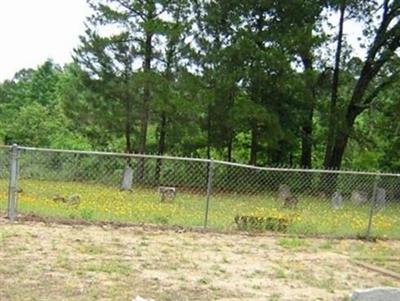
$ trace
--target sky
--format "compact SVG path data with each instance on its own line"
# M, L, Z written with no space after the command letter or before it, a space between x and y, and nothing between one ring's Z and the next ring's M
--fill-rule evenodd
M0 81L11 78L19 70L25 68L33 68L43 63L45 60L50 58L61 65L71 61L71 56L73 48L77 46L79 42L79 35L84 32L84 25L85 17L91 12L85 0L0 0Z
M84 25L85 17L90 14L90 10L85 0L0 0L0 82L6 79L11 79L16 72L24 68L34 68L43 63L48 59L52 59L56 63L63 65L71 61L71 57L73 50L79 43L79 35L84 34ZM353 45L357 44L356 37L360 33L361 29L358 24L353 23L345 27L345 31ZM362 50L356 48L357 52Z

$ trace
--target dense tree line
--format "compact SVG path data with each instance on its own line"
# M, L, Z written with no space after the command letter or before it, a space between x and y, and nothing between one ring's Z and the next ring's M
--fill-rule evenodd
M49 60L36 69L21 70L13 78L0 84L0 137L4 142L47 147L106 150L215 158L258 165L283 165L307 167L380 169L398 171L400 167L400 124L398 118L400 111L399 91L400 2L393 0L251 0L247 1L229 0L210 1L186 0L88 0L93 12L87 21L80 45L75 50L73 63L61 67ZM363 25L363 36L359 41L366 55L353 51L344 32L350 21Z

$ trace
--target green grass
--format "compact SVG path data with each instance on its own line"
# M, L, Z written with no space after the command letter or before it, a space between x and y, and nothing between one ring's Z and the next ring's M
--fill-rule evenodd
M304 248L308 246L307 240L303 239L295 238L280 238L278 241L278 245L287 249L300 249Z
M352 255L352 259L372 264L377 266L382 267L400 274L400 265L399 248L395 248L388 244L384 244L377 242L379 243L361 244L353 244L349 250Z
M169 202L161 202L156 188L134 187L132 192L121 191L117 188L96 184L72 182L20 180L19 185L23 192L19 194L18 211L24 213L33 213L45 216L73 219L82 219L92 221L114 221L200 227L204 225L205 195L188 193L178 188L176 200ZM256 195L250 196L223 194L216 194L210 199L208 223L210 228L226 230L237 229L233 219L237 215L250 215L266 217L289 217L290 223L287 232L293 234L348 236L365 235L368 223L369 205L356 207L348 202L342 209L336 211L331 209L329 201L311 197L299 196L299 206L296 210L286 209L272 195ZM400 205L393 204L373 218L373 235L382 237L395 238L400 238ZM52 201L55 194L67 197L73 194L78 194L81 199L80 205L75 206ZM0 210L4 210L6 206L7 192L7 183L3 179L0 183Z

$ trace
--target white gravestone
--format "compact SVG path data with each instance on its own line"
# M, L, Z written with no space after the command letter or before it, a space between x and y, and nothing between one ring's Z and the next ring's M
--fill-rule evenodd
M382 188L377 188L376 194L375 205L375 209L378 211L382 210L385 206L386 202L386 190Z
M278 194L279 194L278 198L283 202L292 196L292 194L290 188L287 184L282 184L279 186L279 190Z
M343 201L343 197L341 193L338 191L337 191L333 193L331 201L331 205L333 209L337 210L341 208L342 206Z
M353 191L351 195L351 200L354 205L359 205L364 204L368 202L368 193L364 191Z
M133 175L133 171L131 167L129 166L127 166L124 171L123 176L121 187L121 190L131 190L132 188Z

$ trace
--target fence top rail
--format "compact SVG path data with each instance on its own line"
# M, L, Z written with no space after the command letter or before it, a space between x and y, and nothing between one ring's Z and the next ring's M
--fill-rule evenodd
M263 167L217 160L185 157L153 155L139 154L135 154L112 152L90 151L72 150L41 148L21 146L17 148L21 150L34 151L56 153L78 154L87 155L113 156L127 158L142 158L159 159L174 160L198 162L208 163L213 162L217 164L244 168L263 171L286 172L318 173L335 174L361 175L370 176L381 176L400 177L400 174L390 173L373 172L359 171L337 170L311 169L292 168L272 167ZM0 148L11 149L10 145L0 145Z
M270 171L283 172L292 172L315 173L338 174L366 175L367 176L385 176L400 177L400 174L391 173L369 172L357 171L335 170L313 169L290 168L272 167L262 167L256 166L237 163L224 161L214 160L213 162L218 164L246 168L256 170Z
M168 156L153 155L139 154L121 153L113 152L88 151L72 150L54 149L46 148L38 148L32 147L18 146L18 149L23 150L30 151L34 151L54 153L80 154L85 155L113 156L117 157L132 158L142 158L159 159L174 160L187 161L210 163L212 160L197 158L182 157Z

